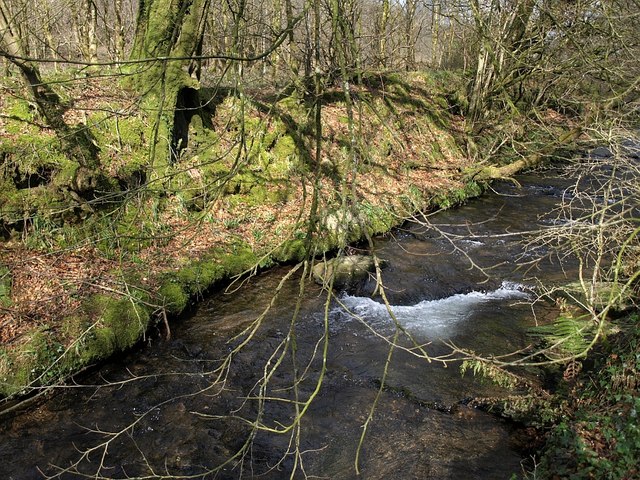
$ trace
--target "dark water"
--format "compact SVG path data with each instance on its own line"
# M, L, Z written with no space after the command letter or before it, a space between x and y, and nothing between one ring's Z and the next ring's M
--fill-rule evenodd
M256 478L315 478L356 479L355 456L363 428L377 395L396 328L379 297L369 298L372 282L337 297L357 316L348 315L335 300L326 306L326 294L310 281L306 283L297 319L291 322L300 290L300 271L281 286L278 300L259 323L253 323L266 308L288 269L280 268L253 279L233 294L218 293L201 303L194 315L173 326L172 340L151 339L148 346L106 366L78 386L67 389L35 409L1 421L0 479L60 478ZM535 274L552 281L562 279L562 264L547 261L530 271L516 268L526 258L514 232L532 229L547 221L538 217L556 205L564 192L565 178L520 177L522 188L509 184L497 185L500 194L489 194L461 208L428 218L436 227L414 224L376 241L377 254L389 262L382 278L398 322L408 334L399 334L396 348L387 367L386 382L369 423L359 459L361 479L506 479L521 474L524 451L515 427L489 414L464 406L462 400L475 396L492 396L504 393L469 376L461 377L457 365L423 359L448 355L450 350L442 340L486 354L500 354L522 347L528 341L523 331L535 321L528 301ZM438 228L457 236L453 243L439 235ZM329 338L324 371L325 330ZM293 420L304 410L299 430ZM250 340L241 330L256 328ZM254 428L258 425L281 432L273 433ZM411 347L423 344L422 354ZM245 340L247 345L232 354Z

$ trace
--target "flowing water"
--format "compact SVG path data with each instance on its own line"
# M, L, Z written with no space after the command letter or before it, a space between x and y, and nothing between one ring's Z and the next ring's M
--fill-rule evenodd
M252 323L269 304L288 268L281 267L254 278L232 294L216 293L201 303L193 314L173 325L171 341L151 337L146 346L106 366L37 407L1 421L0 479L62 478L160 478L164 476L231 479L240 478L287 479L295 468L295 478L356 479L355 460L360 437L377 393L382 391L368 426L358 462L362 479L507 479L522 472L523 446L517 428L491 414L465 406L464 399L505 393L468 375L461 377L457 365L422 359L411 348L418 343L430 357L445 356L450 352L444 341L485 354L502 354L522 347L527 341L525 330L535 322L529 303L534 273L549 281L562 281L563 265L549 261L537 266L536 272L516 268L526 258L514 232L530 230L550 220L539 217L559 203L568 180L553 176L520 178L521 188L506 183L498 185L499 194L488 194L463 207L430 217L433 227L412 223L376 241L376 253L389 264L382 274L389 302L402 330L397 342L408 349L396 348L387 367L385 388L380 390L391 339L397 328L378 296L371 298L374 281L338 295L338 300L325 305L326 294L311 282L307 282L295 327L290 326L300 289L300 271L283 284L277 300L246 345L233 355L230 366L219 379L221 361L247 336L235 336ZM304 400L316 395L302 418L300 431L288 428ZM325 372L321 377L325 330L329 334ZM252 422L260 424L283 433L252 430ZM295 343L295 356L281 347L288 340ZM250 442L242 458L232 458ZM259 389L267 376L268 388ZM448 239L437 230L448 231Z

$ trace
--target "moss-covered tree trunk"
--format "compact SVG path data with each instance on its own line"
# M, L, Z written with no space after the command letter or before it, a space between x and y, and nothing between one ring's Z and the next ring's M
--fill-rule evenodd
M493 180L504 179L512 179L513 176L524 170L533 168L538 166L550 157L558 149L567 146L578 138L585 131L583 126L577 126L566 132L555 142L550 143L546 148L506 165L502 166L490 165L477 168L475 167L467 172L467 180L479 182L489 182Z
M382 0L381 10L377 19L377 29L378 39L377 50L379 67L384 68L388 66L386 63L387 57L386 53L387 45L386 46L388 25L390 14L390 5L389 0Z
M410 71L415 69L416 61L416 45L415 36L416 24L417 0L405 0L404 31L404 47L406 51L405 58L405 70Z
M141 60L133 77L136 89L144 96L147 106L158 111L152 154L153 167L156 173L161 173L168 162L176 160L188 141L188 125L195 108L199 106L198 96L201 61L197 58L201 52L207 13L211 0L140 0L136 28L136 33L131 55L131 60Z
M40 73L36 65L26 57L21 40L14 27L8 6L5 0L0 0L0 55L6 58L19 70L40 115L57 136L66 155L78 165L73 176L69 180L69 184L64 186L74 192L82 194L92 191L97 185L99 174L98 150L92 140L90 132L84 125L74 126L67 124L64 117L66 107L53 89L41 79Z

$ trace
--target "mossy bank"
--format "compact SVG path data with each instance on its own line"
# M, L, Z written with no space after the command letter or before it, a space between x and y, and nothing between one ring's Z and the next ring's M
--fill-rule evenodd
M78 170L64 155L54 134L36 121L34 109L18 97L4 98L1 107L10 113L0 125L9 135L0 148L3 160L0 181L0 226L4 237L0 259L0 303L5 320L0 353L0 394L6 398L38 391L141 341L152 326L181 313L205 292L241 276L275 264L313 258L397 226L414 212L450 207L482 192L482 185L463 177L470 165L465 122L456 103L463 85L458 77L440 72L425 72L406 75L368 75L353 91L351 108L339 88L327 88L322 100L320 138L313 113L316 104L295 88L259 95L227 88L202 89L185 130L179 155L160 161L153 112L130 102L131 91L93 79L91 102L70 102L67 119L87 129L97 148L97 164L90 189L77 190ZM72 99L77 91L64 92Z

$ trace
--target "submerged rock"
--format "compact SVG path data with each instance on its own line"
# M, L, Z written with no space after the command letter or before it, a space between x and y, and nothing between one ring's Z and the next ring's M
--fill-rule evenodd
M351 256L337 257L315 265L313 268L313 277L316 283L329 285L333 281L333 288L342 288L351 286L369 277L375 270L375 264L373 256L361 255L353 255Z

